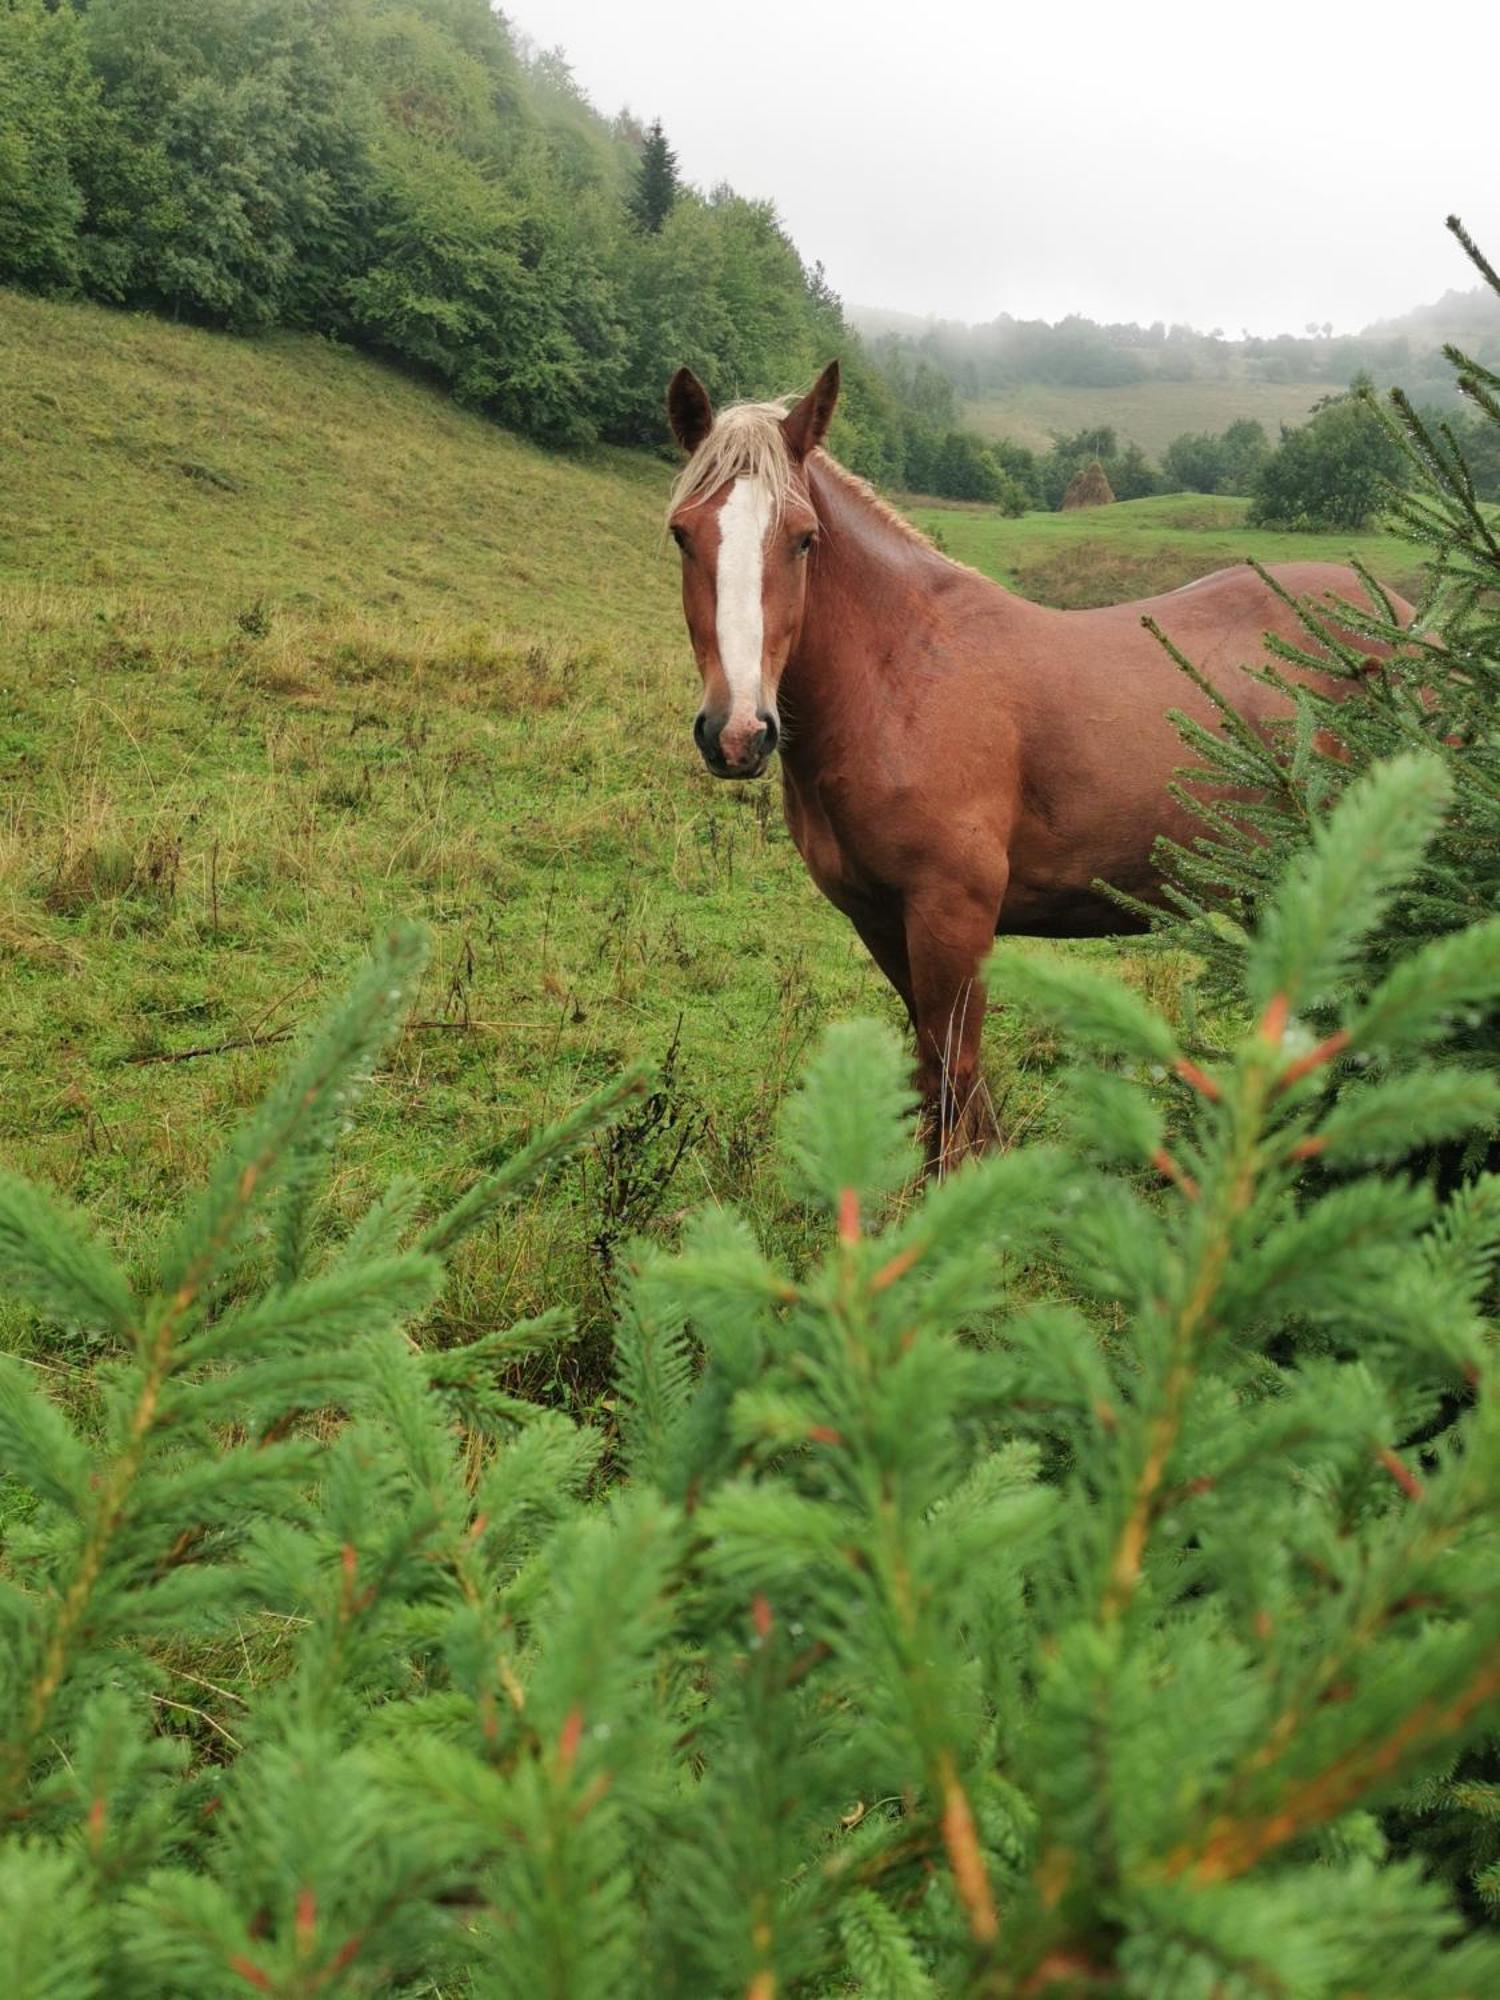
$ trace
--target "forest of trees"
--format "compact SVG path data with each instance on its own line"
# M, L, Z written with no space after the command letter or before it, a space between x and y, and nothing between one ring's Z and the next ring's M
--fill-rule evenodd
M292 327L361 345L427 375L465 404L548 444L661 443L663 385L684 362L721 398L786 392L837 352L846 372L834 447L855 470L892 486L965 475L952 389L941 379L930 409L908 403L872 362L816 266L806 267L770 207L719 186L705 196L680 182L667 134L592 108L559 54L529 48L485 0L0 0L0 282L247 332Z

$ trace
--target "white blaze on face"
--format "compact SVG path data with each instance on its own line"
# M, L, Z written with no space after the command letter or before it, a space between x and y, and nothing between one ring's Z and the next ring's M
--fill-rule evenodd
M720 541L717 566L716 633L720 660L728 685L731 703L728 724L754 721L761 705L764 628L763 591L764 547L772 509L772 496L761 482L744 477L737 479L719 514Z

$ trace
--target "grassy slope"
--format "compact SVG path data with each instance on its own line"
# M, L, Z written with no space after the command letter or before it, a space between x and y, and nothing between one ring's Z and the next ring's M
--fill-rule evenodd
M308 339L256 343L0 294L0 489L0 977L0 1159L74 1193L127 1248L151 1231L267 1082L280 1045L161 1060L286 1030L308 1017L393 913L424 916L436 947L419 1020L375 1090L341 1169L340 1197L402 1168L441 1178L486 1144L515 1138L628 1058L679 1054L658 1127L629 1142L620 1171L593 1157L467 1257L443 1314L465 1327L565 1298L597 1325L603 1302L595 1243L710 1197L746 1200L794 1253L797 1225L762 1166L776 1104L808 1041L831 1015L896 1010L848 928L810 889L769 787L714 786L688 739L696 691L658 521L666 467L625 453L565 461L532 450L382 367ZM1070 537L1096 584L1101 535L1148 551L1166 539L1195 574L1227 559L1223 530L1192 530L1163 502L1009 524L979 512L932 513L954 553L1006 575ZM1047 1053L992 1034L990 1079L1015 1130L1045 1104ZM1170 967L1133 961L1141 979L1171 986Z
M91 590L100 602L234 613L262 597L298 622L370 615L391 631L469 622L515 629L539 623L577 638L668 633L667 566L656 560L659 472L645 457L603 453L586 465L561 461L518 442L400 376L320 340L278 337L251 343L95 309L47 304L0 294L0 330L12 392L1 415L10 503L0 524L0 575Z
M758 1170L770 1117L797 1053L829 1014L890 1009L847 926L810 891L769 787L714 787L688 736L697 691L659 522L666 467L623 453L565 462L528 448L388 370L309 339L249 344L99 311L0 296L0 372L15 389L0 408L0 777L7 807L0 823L0 1159L75 1193L129 1244L158 1218L265 1084L280 1048L145 1061L302 1022L392 913L424 916L437 940L422 1016L361 1122L345 1171L360 1184L400 1167L437 1175L488 1141L519 1134L630 1057L661 1058L682 1019L674 1118L706 1120L665 1198L674 1204L722 1191L775 1203ZM449 1310L466 1321L562 1298L599 1302L591 1239L645 1215L593 1163L471 1256ZM648 1180L676 1145L669 1134L632 1156Z
M1330 384L1285 384L1231 379L1224 381L1148 382L1112 388L1058 387L1030 383L965 404L965 419L985 436L1005 438L1045 452L1055 432L1071 434L1089 425L1112 424L1123 439L1133 439L1153 458L1158 458L1169 443L1183 432L1220 432L1239 417L1259 419L1274 441L1280 425L1305 422L1312 404L1329 392Z

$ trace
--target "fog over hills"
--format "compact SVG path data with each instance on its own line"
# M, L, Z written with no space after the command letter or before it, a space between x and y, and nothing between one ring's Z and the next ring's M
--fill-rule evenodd
M1373 321L1348 338L1378 338L1406 334L1445 338L1500 334L1500 302L1484 285L1468 289L1450 289L1435 301L1413 307L1403 314ZM980 331L991 326L1022 323L1062 325L1068 321L1045 322L1028 316L1003 313L988 322L966 322L846 301L844 308L847 319L860 332L873 340L888 334L911 340L940 328L949 334ZM1135 332L1144 337L1150 329L1136 323L1093 323L1107 334ZM1309 337L1305 326L1270 338L1301 340ZM1222 329L1230 346L1242 344ZM1208 337L1207 330L1192 328L1198 337ZM1072 321L1086 316L1070 315Z

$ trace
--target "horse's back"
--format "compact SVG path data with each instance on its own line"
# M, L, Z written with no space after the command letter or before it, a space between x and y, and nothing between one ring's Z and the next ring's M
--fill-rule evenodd
M1349 622L1345 607L1369 615L1383 611L1355 569L1332 562L1300 561L1268 566L1264 574L1246 562L1128 607L1139 620L1150 619L1185 657L1256 720L1283 708L1284 701L1243 670L1267 665L1266 639L1276 637L1314 655L1326 651L1315 625L1376 655L1390 652L1389 645L1368 638ZM1350 682L1318 674L1316 669L1277 662L1289 677L1323 684L1329 693L1348 693ZM1410 623L1414 609L1402 598L1391 595L1391 606L1402 625ZM1312 614L1312 624L1303 616L1303 606Z
M1148 902L1161 891L1153 846L1161 835L1189 844L1201 826L1168 788L1192 756L1171 716L1174 709L1213 729L1220 721L1212 703L1178 669L1151 626L1251 723L1262 727L1289 710L1288 697L1254 672L1269 663L1340 698L1359 683L1268 656L1265 637L1271 633L1314 655L1320 647L1297 613L1304 601L1336 631L1350 631L1337 607L1377 610L1355 570L1332 563L1295 562L1270 569L1271 584L1253 566L1241 563L1149 599L1086 611L1034 613L1028 643L1033 672L1016 813L1009 836L1012 874L1000 928L1044 935L1078 935L1123 928L1120 910L1092 892L1100 878ZM1404 621L1410 610L1397 599L1394 608ZM1373 653L1390 650L1358 638Z
M1298 561L1268 566L1264 573L1246 562L1224 569L1129 607L1143 617L1150 617L1198 664L1203 664L1178 635L1199 638L1210 655L1222 656L1227 648L1243 647L1247 635L1258 644L1268 632L1306 644L1310 650L1317 650L1317 638L1298 613L1297 603L1307 603L1319 620L1340 633L1350 629L1338 614L1345 605L1366 613L1380 611L1364 581L1351 566L1328 562ZM1402 623L1409 623L1413 607L1395 595L1390 602Z

